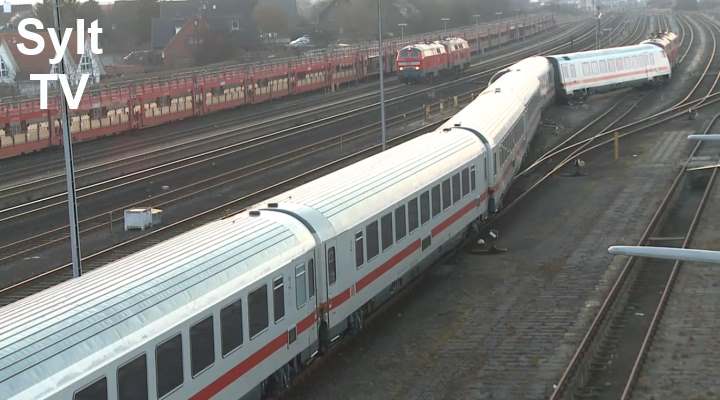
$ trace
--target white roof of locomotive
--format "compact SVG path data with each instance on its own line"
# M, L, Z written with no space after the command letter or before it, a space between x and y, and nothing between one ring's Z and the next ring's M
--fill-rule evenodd
M0 392L3 398L38 398L53 394L84 375L125 355L165 330L174 327L247 286L265 277L313 248L315 243L311 235L298 221L287 215L276 213L262 213L257 218L243 214L210 223L93 271L77 279L73 279L0 309Z
M460 165L470 162L484 150L480 140L471 133L457 130L446 132L438 131L424 135L402 144L272 198L267 202L291 205L301 205L317 211L328 221L336 233L340 234L377 215L378 210L384 210L390 205L404 200L422 188L455 170Z
M547 56L553 58L563 63L570 63L578 61L590 61L604 59L615 56L630 56L636 54L650 52L662 52L663 50L657 46L650 44L640 44L636 45L604 49L594 50L582 52L570 53Z
M433 42L429 43L419 43L406 46L401 49L401 50L408 49L417 49L422 51L427 50L431 50L440 49L444 52L445 51L445 47L441 44L436 42Z

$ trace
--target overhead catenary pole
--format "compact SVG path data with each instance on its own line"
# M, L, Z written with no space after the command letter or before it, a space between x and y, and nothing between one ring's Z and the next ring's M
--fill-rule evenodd
M399 28L400 26L401 32L401 42L404 42L404 32L405 26L406 28L408 24L406 23L398 23Z
M450 20L450 18L444 17L440 19L443 23L443 40L446 36L447 26L447 24Z
M378 55L380 75L380 103L382 142L382 151L386 151L386 146L387 138L386 134L385 111L384 81L384 63L383 59L384 55L383 46L382 20L381 7L381 0L377 0L378 22Z
M66 176L66 182L68 201L71 253L73 269L73 276L78 277L82 275L81 257L79 235L78 216L76 198L76 186L74 168L74 162L72 148L72 137L70 133L70 121L68 105L63 93L61 91L60 96L61 118L61 123L63 134L63 141ZM62 32L61 27L61 20L59 0L55 0L54 15L55 27L58 32ZM60 74L66 74L65 58L64 54L58 66Z

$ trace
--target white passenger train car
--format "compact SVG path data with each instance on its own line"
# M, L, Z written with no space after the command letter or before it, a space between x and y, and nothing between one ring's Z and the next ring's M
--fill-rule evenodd
M237 399L261 390L257 385L278 369L310 356L317 344L316 313L317 297L313 280L315 241L304 225L287 215L274 213L254 217L244 214L208 224L131 256L0 309L0 392L3 399L141 400L146 399Z
M354 326L360 326L365 315L381 297L406 282L411 271L416 271L426 264L487 210L487 203L482 194L487 186L481 174L480 155L483 149L481 142L473 133L460 130L432 132L270 199L262 212L281 212L290 214L312 227L324 254L327 302L321 305L323 320L328 337L333 337Z
M557 90L561 94L569 97L588 94L589 92L607 90L625 86L642 84L650 82L670 79L672 72L671 63L662 47L650 43L630 46L551 56L547 57L556 69Z
M361 328L365 316L463 237L470 225L490 212L499 202L522 159L553 87L547 63L529 60L512 68L440 129L274 197L239 215L209 224L1 309L0 314L0 391L6 399L120 400L169 399L259 399L270 385L285 386L314 354L348 329Z
M553 70L549 62L541 57L534 57L522 61L510 67L471 103L441 126L441 130L458 129L470 129L480 138L484 145L482 160L482 173L488 181L487 193L490 211L495 211L499 206L514 175L521 166L523 158L540 122L542 110L553 100L555 87Z

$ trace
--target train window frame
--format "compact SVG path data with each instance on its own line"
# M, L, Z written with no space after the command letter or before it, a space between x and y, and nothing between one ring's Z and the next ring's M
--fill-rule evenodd
M441 184L437 184L431 187L431 217L434 218L439 215L442 211L441 192Z
M105 398L99 400L107 400L109 397L108 385L107 380L108 382L107 376L103 376L76 390L73 394L73 400L84 400L84 397L79 397L83 392L102 382L105 387ZM96 397L90 397L87 399L95 400L99 399Z
M389 212L381 216L380 221L381 250L383 252L391 247L394 243L393 230L394 230L393 223L393 212Z
M308 299L311 299L316 296L316 276L314 258L310 258L307 263L308 288Z
M296 308L299 309L303 308L307 303L308 298L307 295L307 272L305 263L301 263L295 266L295 284L296 304Z
M402 204L396 208L394 212L395 224L395 237L396 241L400 241L407 236L407 219L406 208L404 204Z
M419 210L418 198L414 197L408 201L407 207L408 213L408 233L411 233L418 229L420 225Z
M597 75L599 72L599 70L598 61L593 61L591 64L591 70L593 75Z
M461 186L460 173L455 173L452 177L452 204L456 204L460 200L462 196L461 191Z
M273 294L272 298L273 302L273 320L276 324L282 320L285 316L286 312L285 307L285 290L284 277L281 275L274 278L272 282L273 284Z
M600 72L603 73L607 73L608 71L607 61L605 60L600 60L599 64Z
M448 178L443 180L441 185L442 195L442 210L448 209L452 204L452 195L451 182L450 178Z
M214 316L211 315L198 321L189 328L190 348L190 357L191 377L194 378L198 376L213 366L215 362L215 351L214 328ZM206 364L200 364L196 365L196 359L200 359L200 357L196 357L195 349L205 351L205 356L209 355L210 362ZM209 331L205 335L195 336L193 330L196 329L202 329L201 324L206 324L209 323ZM208 339L203 343L208 346L204 349L200 349L195 347L196 344L204 344L194 339ZM207 360L201 360L197 362L203 363Z
M377 220L374 220L367 224L365 228L366 243L366 256L368 262L373 259L380 254L380 237L379 224Z
M337 268L335 254L335 249L333 245L332 247L328 248L326 254L327 258L326 258L328 269L328 279L330 285L334 285L337 280Z
M420 222L421 226L426 224L430 220L431 216L430 207L430 192L426 190L420 196Z
M164 398L176 391L184 385L184 350L182 340L182 333L178 333L172 336L155 346L155 358L156 380L156 389L158 398ZM159 357L161 348L175 340L179 340L179 354L180 368L180 382L175 386L171 387L164 392L160 391L160 385L161 381L160 379L161 369L166 375L168 368L161 368L159 361L162 357Z
M582 70L584 76L588 76L590 73L590 68L588 63L586 62L585 62L581 64Z
M221 354L224 359L226 357L238 349L241 348L244 343L244 322L243 299L239 298L234 301L227 304L220 309L220 328ZM228 321L228 313L232 311L237 311L239 308L239 320L240 324L239 327L233 326L240 329L233 329L236 333L239 330L239 343L228 343L227 337L231 335L237 339L238 335L233 335L225 329L228 325L224 322ZM226 350L226 343L234 347L231 347Z
M120 400L126 399L133 400L147 400L149 397L148 365L147 355L144 351L142 354L138 355L125 363L119 366L116 371L116 381L117 399ZM144 399L135 397L135 393L130 397L122 397L121 392L121 370L132 365L130 371L134 372L137 366L133 365L136 362L141 359L143 359L144 369L144 374L140 374L138 376L144 375L145 381L145 389L144 393L145 395ZM132 384L137 384L137 381L132 380Z
M247 314L248 329L250 340L253 340L259 336L268 329L270 317L269 314L268 285L264 283L248 293L247 298L248 316ZM261 291L264 296L257 296L258 299L264 299L264 313L261 314L265 317L263 327L261 323L261 328L255 331L253 327L257 321L253 321L254 317L253 309L254 307L253 301L256 297L252 297L260 292Z
M470 192L470 177L469 168L465 167L461 172L461 184L462 188L461 192L463 197L469 194Z
M471 191L475 191L476 189L476 170L475 165L471 165L470 168L470 177Z
M354 241L355 256L356 268L359 269L363 265L365 261L364 246L364 231L355 232Z

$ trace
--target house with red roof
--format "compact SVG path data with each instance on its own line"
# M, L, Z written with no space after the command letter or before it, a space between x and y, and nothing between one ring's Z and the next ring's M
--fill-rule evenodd
M14 32L0 32L0 84L19 86L29 81L30 74L37 74L58 73L59 69L58 65L51 65L49 61L54 56L54 50L48 34L44 32L37 33L45 38L45 45L43 50L40 54L31 56L23 54L18 48L18 44L22 43L29 48L34 48L37 44L26 39ZM70 82L79 82L81 74L90 74L88 83L99 83L105 72L99 56L92 53L89 35L85 42L85 47L82 54L77 54L77 43L74 31L66 51L65 57L66 73L69 77Z

